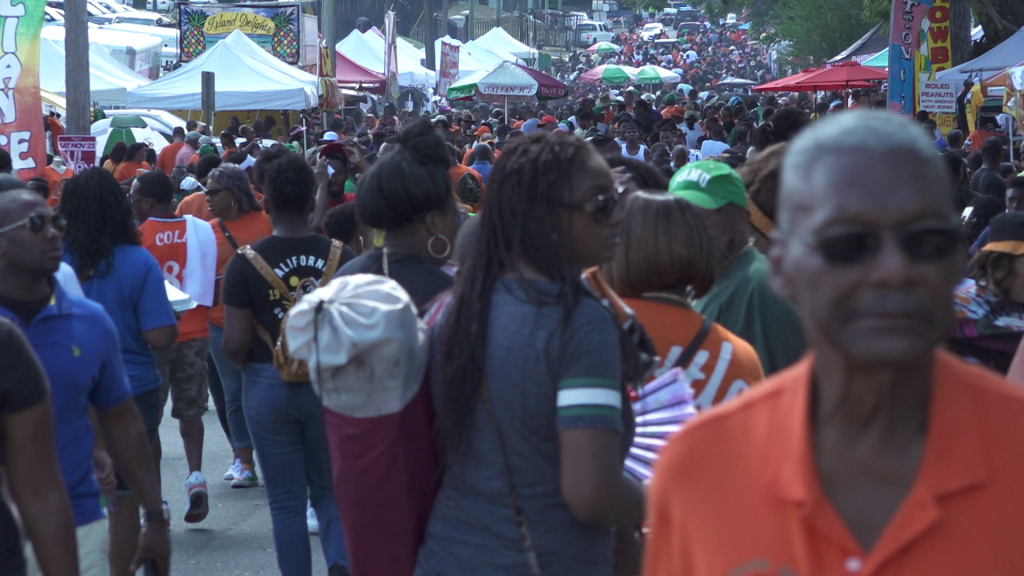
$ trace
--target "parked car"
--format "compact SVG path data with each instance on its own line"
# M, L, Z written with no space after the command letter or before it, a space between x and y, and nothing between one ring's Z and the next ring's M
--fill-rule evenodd
M115 14L110 24L131 24L145 26L153 26L169 28L177 28L177 24L168 18L158 13L146 11L138 11L130 13Z
M614 38L614 34L610 30L603 22L585 21L577 24L578 46L584 47L588 47L598 42L609 42Z
M48 7L44 7L44 26L51 25L57 25L64 26L64 14L62 10Z
M656 22L654 23L650 23L645 25L640 34L641 40L646 41L650 41L656 38L665 32L665 26L660 23Z

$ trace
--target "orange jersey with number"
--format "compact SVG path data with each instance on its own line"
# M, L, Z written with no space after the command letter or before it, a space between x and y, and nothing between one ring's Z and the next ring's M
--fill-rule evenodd
M183 276L187 255L186 230L186 221L182 218L165 219L159 218L148 218L139 228L141 235L142 246L152 254L160 266L165 280L180 290L183 282ZM177 342L182 342L203 337L210 337L207 319L208 307L199 306L186 312L180 319L178 325L179 334Z

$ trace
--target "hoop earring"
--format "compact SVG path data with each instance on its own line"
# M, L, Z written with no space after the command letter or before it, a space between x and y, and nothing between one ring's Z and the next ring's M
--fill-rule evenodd
M427 246L429 254L434 258L441 259L447 258L451 252L451 242L443 235L434 235L428 242ZM444 252L440 254L435 253L435 251L432 247L432 242L437 239L444 240L446 247Z

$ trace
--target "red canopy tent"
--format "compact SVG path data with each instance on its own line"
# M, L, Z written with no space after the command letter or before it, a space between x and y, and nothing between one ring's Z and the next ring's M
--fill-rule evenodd
M842 63L815 71L797 80L792 84L810 89L831 89L824 86L838 86L842 88L869 88L875 87L867 82L872 81L885 81L888 77L888 72L879 69L862 65L856 62L842 62ZM853 85L856 83L867 84L858 86Z
M798 73L784 78L774 80L762 85L752 87L751 90L760 92L783 91L792 91L784 87L818 70L819 69L805 69Z
M385 80L384 76L361 66L352 61L339 52L336 52L335 77L340 88L354 90L358 90L383 95L385 90Z

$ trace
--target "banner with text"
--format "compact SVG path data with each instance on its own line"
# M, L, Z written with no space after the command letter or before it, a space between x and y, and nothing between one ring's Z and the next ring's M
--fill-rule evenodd
M239 30L269 53L289 64L299 64L302 51L299 18L299 4L281 4L270 6L259 5L249 6L182 4L178 6L179 44L179 55L181 62L188 62L196 58L235 30Z
M952 62L949 0L934 0L933 5L926 11L919 30L919 46L915 56L916 98L915 111L923 110L933 114L944 113L956 114L956 88L953 83L936 81L936 74L951 67Z
M442 41L441 48L438 94L445 99L448 92L448 88L459 80L459 64L460 46Z
M4 65L0 69L0 81L6 88L0 91L0 146L8 151L12 159L13 168L20 179L27 180L40 175L46 163L46 136L43 121L39 82L39 42L46 0L26 0L17 4L6 0L0 2L0 15L3 19L3 32L2 44Z
M919 32L927 10L933 6L933 0L893 0L890 28L890 38L888 86L889 109L904 115L913 115L916 98L915 83L915 56L920 45Z
M396 16L394 12L390 11L386 13L384 20L385 60L385 74L386 80L385 101L391 103L397 102L400 94L400 89L398 81L398 66Z
M96 165L97 153L97 147L96 136L76 136L62 135L57 138L59 152L65 165L73 170L77 174Z

